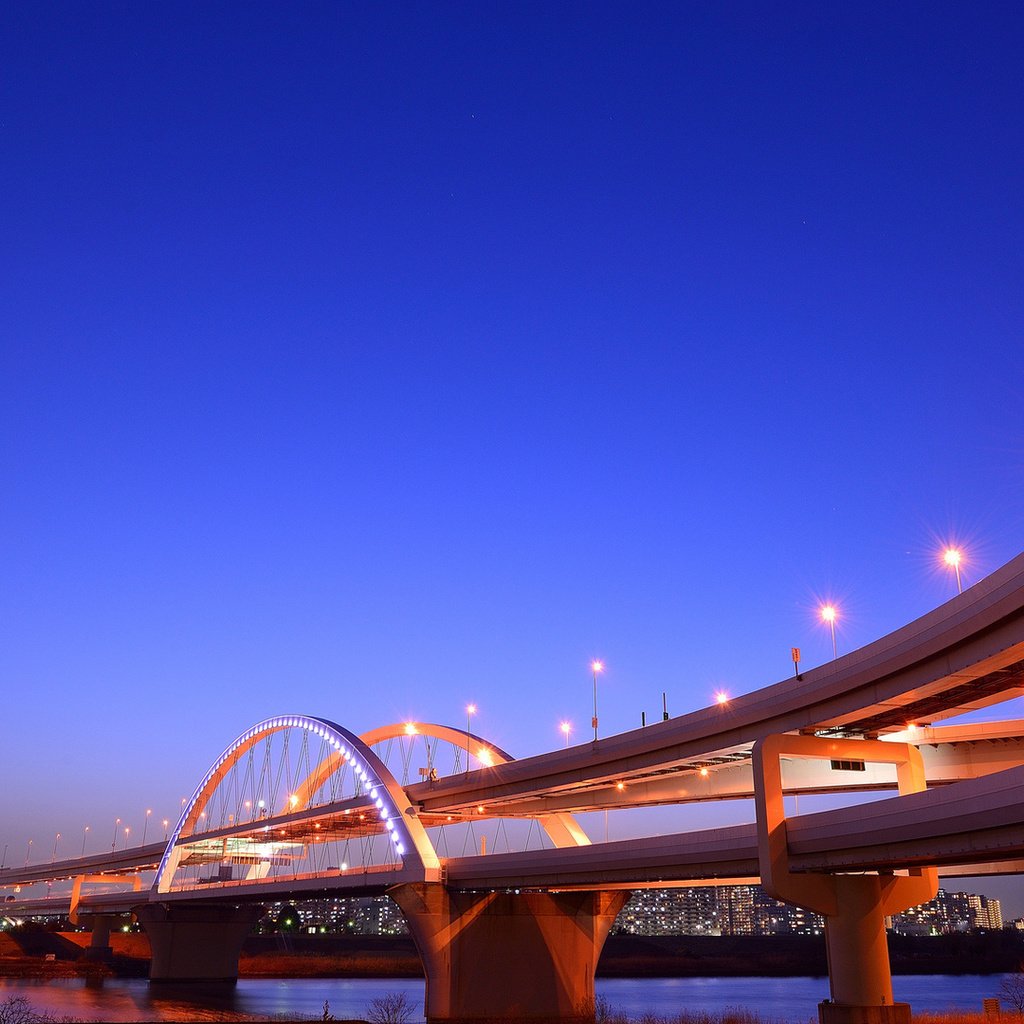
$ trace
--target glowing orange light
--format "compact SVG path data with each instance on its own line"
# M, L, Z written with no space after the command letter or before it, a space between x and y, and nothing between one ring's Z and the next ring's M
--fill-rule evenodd
M718 705L726 705L729 701L729 695L724 691L717 691L715 694L715 700Z
M297 794L291 794L289 797L289 803L292 808L296 807L299 802L299 798Z
M485 766L493 766L494 760L492 752L484 748L480 748L476 755L479 762Z
M617 783L616 788L620 792L625 790L626 787L624 782L621 781Z
M705 778L709 776L709 771L706 767L702 767L699 771L700 776Z
M943 556L945 563L952 568L955 568L959 566L961 562L961 553L959 549L950 547L945 550Z
M830 623L834 623L837 618L837 609L832 604L827 604L820 609L820 614L823 621Z
M477 808L477 812L479 813L483 813L484 811L484 806L482 805L478 805Z
M563 734L568 735L571 731L571 724L566 721L561 722L559 727Z
M406 723L404 728L405 734L410 736L418 734L418 730L416 726L413 722Z

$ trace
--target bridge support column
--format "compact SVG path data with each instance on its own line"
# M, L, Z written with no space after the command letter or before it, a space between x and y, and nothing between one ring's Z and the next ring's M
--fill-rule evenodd
M594 1021L594 971L607 934L630 893L622 891L521 892L462 892L449 890L441 883L415 883L397 886L388 892L405 915L422 960L426 976L425 1015L429 1024L526 1021L539 1022Z
M894 1003L885 925L885 882L896 882L895 878L875 875L855 876L837 875L835 879L836 911L825 916L825 924L831 1001L819 1005L819 1024L909 1024L911 1017L909 1003Z
M147 904L136 909L136 916L148 936L152 954L149 982L237 982L239 956L243 942L262 913L262 907L244 906L165 904Z
M755 799L757 811L760 873L764 890L771 896L825 916L831 999L819 1005L819 1024L910 1024L911 1013L909 1004L894 1003L884 917L932 899L938 888L935 868L915 868L906 877L888 874L794 874L790 869L780 758L845 759L895 764L900 795L926 788L921 753L909 744L777 734L758 741L753 748Z
M112 960L113 952L110 943L110 934L115 918L110 915L92 915L90 919L91 923L91 933L90 944L85 950L83 955L86 960L106 962Z

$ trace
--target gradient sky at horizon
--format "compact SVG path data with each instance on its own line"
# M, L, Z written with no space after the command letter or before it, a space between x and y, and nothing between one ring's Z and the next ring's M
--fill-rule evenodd
M1020 552L1024 503L1021 61L1024 9L1008 4L471 5L27 3L0 12L2 257L0 678L5 689L0 842L9 863L48 858L57 830L72 854L84 829L171 815L228 740L262 717L295 712L324 715L357 731L408 717L459 725L473 700L480 732L519 757L559 746L562 719L587 737L593 656L605 659L599 711L605 735L660 715L663 690L673 715L786 678L794 644L809 668L832 655L817 605L837 602L839 650L858 648L950 598L956 585L938 561L944 543L962 544L968 585ZM714 824L740 812L698 808L685 821ZM989 717L1018 717L1016 703Z

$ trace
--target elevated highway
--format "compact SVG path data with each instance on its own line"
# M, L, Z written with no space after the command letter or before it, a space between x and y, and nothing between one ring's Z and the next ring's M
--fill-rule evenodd
M906 627L826 665L718 705L626 733L517 761L468 731L423 723L396 724L359 735L326 718L289 714L255 724L230 743L201 780L166 844L1 872L0 885L23 914L60 906L102 922L129 909L144 923L154 949L153 978L229 976L256 902L309 895L388 891L403 909L428 974L427 1019L440 1022L495 1016L495 963L508 975L498 991L544 991L528 1005L499 1009L506 1019L569 1017L592 996L592 965L628 888L647 884L702 883L759 878L771 893L826 915L833 999L822 1011L822 1024L905 1024L910 1011L892 1006L883 916L934 895L937 865L949 871L1017 870L1024 861L1021 786L1024 778L1024 732L1021 723L935 724L1024 694L1024 555L974 587ZM593 844L572 817L575 812L753 797L758 821L732 828ZM448 856L442 844L446 829L496 819L529 822L545 834L547 847L483 856ZM899 785L899 797L785 819L783 794L879 791ZM437 743L444 741L465 755L448 775L438 772ZM73 893L42 896L33 889L72 879ZM402 753L401 782L385 756L397 743ZM421 782L407 779L422 744Z

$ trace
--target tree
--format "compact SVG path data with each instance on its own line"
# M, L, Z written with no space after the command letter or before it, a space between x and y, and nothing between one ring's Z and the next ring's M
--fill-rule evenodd
M1003 980L1000 986L1000 995L1020 1013L1024 1013L1024 965L1023 963L1016 973L1007 975Z
M367 1009L367 1020L373 1024L407 1024L414 1012L413 1007L404 993L389 993L371 1001Z

